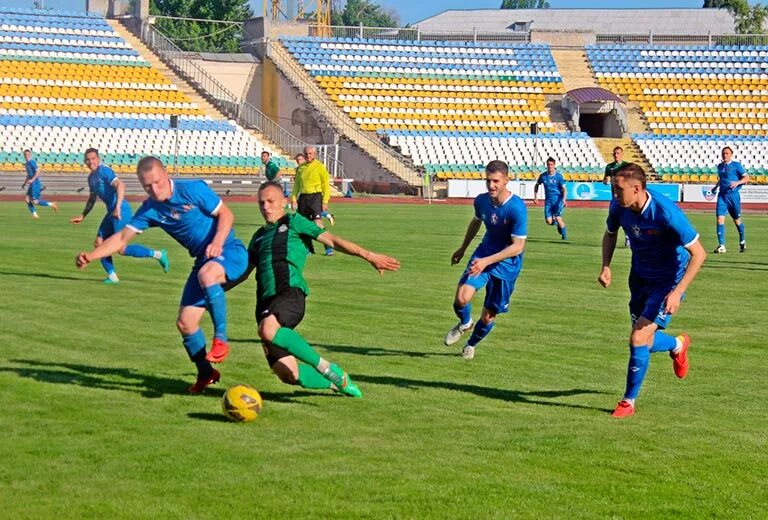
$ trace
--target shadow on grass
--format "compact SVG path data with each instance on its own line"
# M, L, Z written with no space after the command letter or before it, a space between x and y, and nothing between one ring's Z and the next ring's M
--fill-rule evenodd
M23 366L0 366L0 372L14 373L21 377L28 378L47 383L66 384L109 390L118 390L135 392L147 398L159 398L167 394L172 395L189 395L187 389L191 382L173 378L151 375L127 368L101 367L68 363L48 363L32 360L14 359L9 361ZM220 394L208 387L203 395Z
M510 402L601 411L608 413L614 409L597 407L546 400L579 395L594 394L607 394L605 392L583 389L553 390L524 392L498 388L492 388L474 385L444 381L429 381L388 376L371 376L359 374L354 374L354 381L359 382L386 385L415 390L423 388L434 388L464 392L482 397Z
M739 270L754 272L763 272L768 271L768 264L754 263L749 263L745 262L741 264L751 265L752 267L736 265L732 265L729 263L710 263L703 266L707 269Z
M455 357L456 353L441 352L439 345L433 352L428 352L412 351L369 346L359 346L317 343L310 342L311 347L319 347L334 352L341 352L360 355L377 357L382 356L400 356L420 358L439 357ZM255 345L262 345L259 339L251 339L229 338L228 341L232 343L251 343Z
M92 283L102 283L101 279L91 279L68 276L64 276L52 275L47 273L27 272L5 271L0 271L0 276L15 276L32 277L49 279L62 280L76 281Z
M187 414L188 418L207 421L214 422L221 422L234 423L234 421L230 421L223 413L208 413L192 412Z

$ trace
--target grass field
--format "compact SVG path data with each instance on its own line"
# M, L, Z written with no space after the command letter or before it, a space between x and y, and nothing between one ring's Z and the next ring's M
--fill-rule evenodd
M306 272L312 292L300 331L326 357L344 365L366 394L362 401L283 385L270 373L255 335L253 284L245 283L228 294L232 354L222 366L223 380L201 397L184 394L195 375L174 327L176 307L191 261L184 251L158 229L143 234L141 244L168 248L173 270L165 276L154 261L116 258L121 284L103 287L98 263L81 272L74 268L75 253L90 246L103 210L100 206L79 228L67 223L83 204L65 203L59 216L41 208L41 219L33 222L22 203L0 203L2 265L0 269L0 384L3 400L0 436L0 502L4 518L690 518L765 518L768 496L766 357L767 217L747 215L748 254L711 255L669 330L692 333L691 370L685 381L675 379L668 356L654 355L634 418L619 421L608 416L623 392L627 357L628 317L626 280L629 252L620 247L614 262L615 285L606 291L596 283L605 210L568 210L569 244L542 223L541 208L531 209L526 261L510 309L468 363L441 343L445 333L455 322L450 303L461 266L449 267L450 253L459 245L472 211L469 206L337 205L335 233L401 259L402 271L380 277L360 259L343 256L309 258ZM225 388L241 381L259 388L266 402L263 416L249 424L227 423L220 411L220 396ZM261 222L256 205L233 204L238 235L245 241ZM714 248L714 216L710 213L692 213L707 250ZM735 230L728 224L729 247L736 250Z

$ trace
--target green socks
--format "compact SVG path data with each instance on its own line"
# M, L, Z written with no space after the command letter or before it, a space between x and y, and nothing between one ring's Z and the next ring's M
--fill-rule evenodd
M286 327L281 327L274 336L272 343L288 352L299 360L313 367L317 367L321 360L320 355L308 344L304 338L293 330Z
M332 386L331 382L313 368L303 363L299 363L298 367L299 371L298 383L301 387L309 389L328 389Z

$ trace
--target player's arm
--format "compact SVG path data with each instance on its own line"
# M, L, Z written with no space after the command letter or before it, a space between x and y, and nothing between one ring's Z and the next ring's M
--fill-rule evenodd
M466 231L464 239L460 247L452 254L451 261L451 266L459 263L464 255L467 248L479 231L483 221L475 217L474 217L470 222Z
M707 256L705 251L698 238L694 242L685 246L691 255L687 268L682 278L675 288L667 295L665 302L665 312L669 314L674 314L678 309L683 295L692 281L697 275Z
M206 249L206 257L213 258L220 256L222 252L224 243L232 228L234 221L234 216L231 210L222 202L213 215L217 218L217 227L215 235Z
M80 215L70 219L70 223L75 224L81 223L90 212L94 206L96 201L97 196L95 192L91 192L87 200L84 208Z
M731 189L735 188L739 186L747 184L749 181L749 176L743 166L739 165L739 169L737 173L739 177L738 181L731 183Z
M567 206L567 188L564 182L561 186L562 198L564 208L565 207Z
M400 264L398 260L389 256L369 251L357 244L327 232L323 232L317 238L318 241L329 247L346 254L359 257L365 260L369 263L382 275L385 270L394 271L400 268Z
M487 266L501 261L510 258L520 255L524 249L526 238L513 236L511 244L497 253L483 258L476 258L469 267L469 274L473 276L481 274Z
M228 291L233 288L237 286L249 278L251 273L255 269L256 265L250 262L248 266L243 274L238 278L221 285L224 291Z
M541 178L540 176L534 186L534 190L533 203L535 205L537 205L538 201L538 196L537 196L539 188L539 187L542 183Z
M302 188L302 177L299 173L299 168L297 168L294 177L294 182L290 197L291 201L291 205L294 210L297 206L297 197L301 194Z
M76 264L79 269L85 268L90 262L113 255L125 247L133 238L138 233L129 227L125 227L120 232L113 235L104 241L100 245L90 252L81 252L76 258Z
M598 282L604 287L608 287L611 283L612 279L610 266L615 249L616 246L618 233L606 230L603 237L602 244L602 266L601 271L598 277Z
M125 185L119 178L115 178L111 184L115 187L116 191L116 205L113 211L113 217L119 220L122 217L120 212L122 203L123 203L125 195Z

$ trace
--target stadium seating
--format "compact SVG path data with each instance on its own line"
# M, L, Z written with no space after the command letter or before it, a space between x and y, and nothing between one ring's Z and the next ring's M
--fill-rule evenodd
M461 42L422 42L376 39L313 38L292 37L280 39L284 46L318 83L335 103L365 130L373 131L413 159L415 164L440 178L474 176L482 165L493 159L506 158L514 168L541 169L546 155L533 159L533 143L541 140L541 154L552 154L568 168L586 175L601 167L602 159L592 154L586 137L559 133L549 117L544 95L564 93L562 81L548 46L541 44L508 44ZM522 137L535 122L543 138ZM587 156L571 156L571 145L589 148ZM524 143L532 148L530 153L514 149Z
M0 170L19 170L23 149L30 148L44 171L83 172L82 153L91 146L99 149L104 161L118 171L133 171L138 158L150 154L158 155L178 173L199 174L222 173L256 173L262 169L260 154L263 149L269 150L282 167L294 166L234 123L210 119L181 91L142 57L103 18L91 13L0 7ZM170 115L179 115L178 130L170 127Z
M712 46L591 45L586 48L592 69L602 86L639 103L653 135L639 135L633 136L663 180L686 174L683 179L695 182L691 175L708 177L719 160L720 149L728 143L735 149L734 159L741 161L758 176L768 167L768 159L764 154L752 152L766 147L762 143L768 139L768 47L746 46Z

